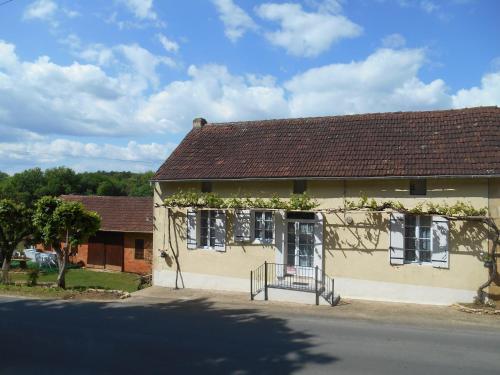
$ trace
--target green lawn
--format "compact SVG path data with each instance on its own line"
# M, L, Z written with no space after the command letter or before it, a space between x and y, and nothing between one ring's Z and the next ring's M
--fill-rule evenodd
M123 291L132 292L138 290L139 282L139 275L120 272L102 272L83 269L71 269L67 271L66 278L66 285L68 289L74 288L75 289L92 288L121 290ZM55 282L58 274L54 272L46 274L41 273L38 279L38 282ZM12 281L28 281L28 275L12 271L11 276Z

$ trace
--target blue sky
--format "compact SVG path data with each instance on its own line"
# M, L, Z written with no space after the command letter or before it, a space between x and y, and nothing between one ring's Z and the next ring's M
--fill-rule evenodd
M376 112L469 107L483 105L500 105L500 2L493 0L308 0L301 1L199 0L172 1L168 0L14 0L0 6L0 171L11 173L33 167L46 168L63 165L79 170L155 170L190 129L193 117L204 117L210 122Z

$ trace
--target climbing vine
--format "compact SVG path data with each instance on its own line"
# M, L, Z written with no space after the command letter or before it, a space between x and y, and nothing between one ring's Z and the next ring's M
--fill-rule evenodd
M440 215L448 217L473 217L486 216L488 212L488 208L475 208L469 203L459 201L451 205L445 202L441 204L435 203L428 201L421 201L411 208L406 208L401 202L389 200L388 201L378 202L374 199L370 199L363 195L358 202L346 200L345 206L347 210L356 210L365 209L375 211L382 211L389 209L402 213Z
M223 198L215 193L204 193L191 190L185 191L181 190L164 199L165 206L170 207L199 207L229 209L247 209L251 208L272 209L295 210L302 210L306 211L315 209L319 206L318 202L310 197L307 193L293 195L287 200L282 199L275 194L270 198L254 198L233 196L229 198Z

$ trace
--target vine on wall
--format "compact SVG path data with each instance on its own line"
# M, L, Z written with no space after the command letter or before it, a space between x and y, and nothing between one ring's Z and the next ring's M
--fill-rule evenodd
M302 210L307 211L315 209L319 206L318 202L310 197L307 193L293 195L287 200L282 199L275 194L270 198L255 198L234 196L229 198L223 198L215 193L206 193L198 192L193 190L185 191L180 190L166 198L164 201L165 206L170 207L199 207L229 209L247 209L251 208L270 209L297 210Z

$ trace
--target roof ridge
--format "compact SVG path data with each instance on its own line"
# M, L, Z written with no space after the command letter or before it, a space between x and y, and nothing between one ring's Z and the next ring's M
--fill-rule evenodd
M437 115L445 113L471 112L475 112L483 110L500 110L500 107L496 106L479 106L475 107L470 107L447 109L424 110L420 111L404 111L382 112L376 112L353 114L332 115L326 116L293 117L285 118L257 119L253 120L220 122L210 122L202 127L211 126L239 126L254 123L264 123L286 121L301 122L299 121L310 120L335 119L350 118L357 118L355 117L363 118L373 116L399 115L424 114L430 114Z

